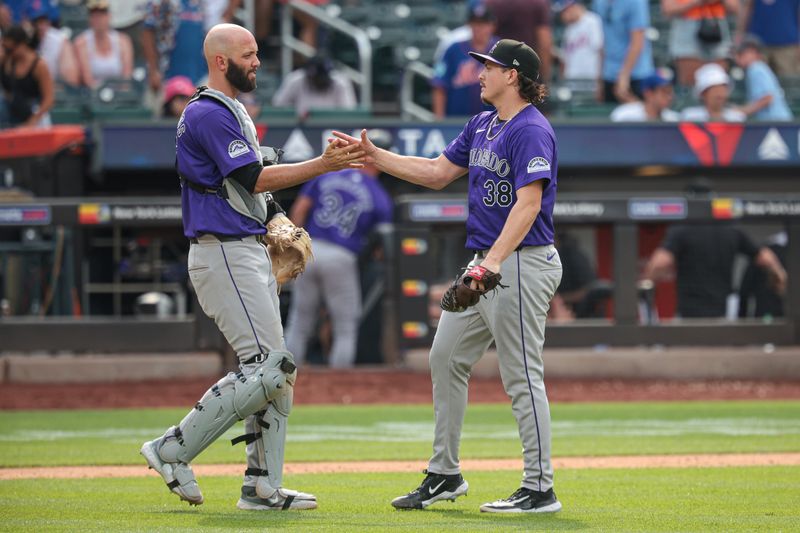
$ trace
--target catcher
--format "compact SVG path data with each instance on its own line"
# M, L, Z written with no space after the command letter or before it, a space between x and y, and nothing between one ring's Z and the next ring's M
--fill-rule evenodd
M301 272L310 254L308 234L291 224L268 192L292 186L329 171L362 167L363 153L334 140L320 157L298 164L276 165L280 152L259 146L254 125L236 95L254 90L259 63L255 39L247 29L226 23L210 29L203 44L209 72L209 87L201 87L189 102L176 128L176 167L181 179L184 233L190 240L188 271L202 309L215 322L240 360L239 372L228 374L211 387L179 424L171 427L161 436L142 445L141 452L149 466L159 473L170 490L193 506L203 503L203 497L189 463L238 420L245 420L246 435L232 441L246 443L247 466L237 508L248 510L314 509L317 505L315 496L282 487L286 419L291 411L296 372L292 354L285 349L277 293L279 285Z

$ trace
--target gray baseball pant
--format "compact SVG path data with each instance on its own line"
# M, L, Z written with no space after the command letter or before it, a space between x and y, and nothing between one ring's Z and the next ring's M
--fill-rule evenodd
M561 280L562 270L559 256L554 246L524 247L510 255L501 265L502 283L509 286L492 291L476 305L461 313L443 312L430 353L430 360L435 416L435 431L432 456L429 462L428 471L447 475L460 473L459 448L464 415L468 398L468 382L472 368L494 341L496 345L503 385L512 402L512 411L517 421L523 449L524 469L522 486L543 492L553 486L553 470L551 462L551 439L549 406L544 385L542 351L544 342L545 324L550 302ZM477 255L469 265L481 263Z
M292 302L288 319L286 339L288 350L293 354L298 365L305 361L309 340L312 336L319 317L320 304L323 300L331 321L333 341L329 358L330 366L336 368L352 367L355 362L359 321L361 314L361 294L357 258L356 254L345 248L321 239L314 239L313 246L314 260L308 265L305 272L294 282Z

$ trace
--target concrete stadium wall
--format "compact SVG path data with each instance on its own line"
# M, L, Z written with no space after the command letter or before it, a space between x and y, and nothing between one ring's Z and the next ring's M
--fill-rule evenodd
M667 348L545 349L545 375L549 378L578 379L664 379L687 380L701 379L722 380L800 380L800 347L753 346L724 348ZM88 383L203 378L218 379L227 369L222 356L215 352L193 352L191 353L104 355L31 355L9 354L0 356L0 382L29 383ZM475 376L499 376L497 353L491 349L472 370ZM428 349L409 350L405 355L405 367L423 373L428 373Z
M607 378L628 379L718 379L793 380L800 379L800 347L753 347L692 348L664 348L660 349L640 348L576 349L544 349L545 374L546 378L587 379ZM473 376L499 376L497 352L491 349L473 369ZM415 349L407 354L406 361L409 367L422 371L428 371L428 351Z

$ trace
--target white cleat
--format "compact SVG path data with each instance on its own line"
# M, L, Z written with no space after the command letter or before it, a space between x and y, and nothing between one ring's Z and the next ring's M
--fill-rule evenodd
M139 453L144 457L150 468L159 473L171 491L178 495L182 500L186 501L191 505L198 505L202 504L204 500L190 465L183 463L167 463L162 460L158 452L158 444L161 439L156 439L144 443Z
M284 488L279 488L268 498L262 498L257 495L255 487L242 486L241 495L236 507L242 510L273 510L277 511L288 510L311 510L317 508L317 501L315 496L310 494L296 491Z

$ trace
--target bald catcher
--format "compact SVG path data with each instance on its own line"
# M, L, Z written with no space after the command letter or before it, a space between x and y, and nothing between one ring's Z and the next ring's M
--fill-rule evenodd
M273 262L265 242L267 223L283 211L269 193L299 184L323 173L362 166L364 152L337 140L330 143L321 156L301 163L276 165L271 148L261 147L252 121L237 96L255 89L259 62L255 38L248 30L230 23L212 27L203 44L209 72L208 86L197 88L178 123L176 135L176 167L180 178L184 235L189 239L188 273L203 311L212 318L239 358L239 371L229 373L210 388L177 426L170 427L162 436L143 444L140 452L150 467L159 473L170 490L191 505L203 504L203 496L190 464L192 460L239 420L245 420L245 435L233 439L232 444L245 443L247 462L237 508L245 510L265 510L316 509L316 496L282 487L282 476L287 425L297 373L292 354L285 349Z

